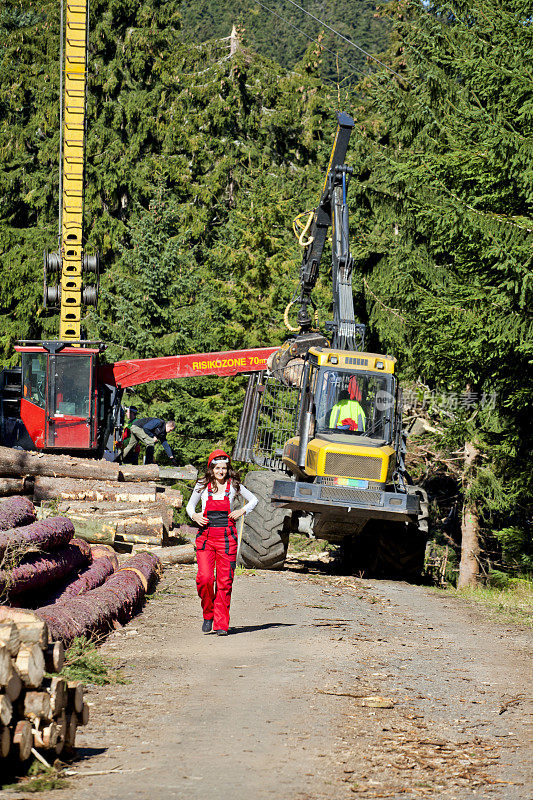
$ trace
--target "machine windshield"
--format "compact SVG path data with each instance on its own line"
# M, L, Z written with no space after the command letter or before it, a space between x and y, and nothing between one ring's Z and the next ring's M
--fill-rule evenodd
M23 395L26 400L42 408L46 407L45 406L47 355L42 353L28 353L23 355Z
M379 439L389 439L390 425L394 411L394 389L392 376L360 372L349 372L327 367L318 370L314 390L316 410L316 425L318 433L342 432L357 437L363 436Z
M91 361L89 357L61 355L56 358L55 394L50 404L53 416L75 416L85 418L89 417L90 394Z

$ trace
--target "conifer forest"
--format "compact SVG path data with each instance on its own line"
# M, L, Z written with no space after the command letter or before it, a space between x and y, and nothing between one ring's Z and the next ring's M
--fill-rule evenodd
M367 350L395 355L403 391L405 424L418 420L409 437L409 470L429 494L434 545L449 546L459 561L463 511L470 508L479 524L482 574L504 580L533 572L533 22L530 3L520 0L395 0L379 4L365 0L333 0L326 8L316 0L234 0L93 0L90 7L85 210L86 248L101 255L102 272L98 307L85 310L84 335L107 343L107 361L279 345L289 336L282 317L297 288L302 253L291 227L294 217L315 207L327 164L339 109L356 120L346 161L353 169L349 197L354 299L358 319L367 325ZM55 249L58 233L59 173L60 0L3 0L0 17L0 366L15 365L14 341L57 337L58 315L42 309L42 251ZM178 461L200 467L213 447L233 448L243 402L246 376L153 382L128 393L125 403L138 405L142 415L176 419L176 429L168 437ZM326 251L313 297L321 330L331 315L331 262ZM475 465L466 466L464 448L476 451Z

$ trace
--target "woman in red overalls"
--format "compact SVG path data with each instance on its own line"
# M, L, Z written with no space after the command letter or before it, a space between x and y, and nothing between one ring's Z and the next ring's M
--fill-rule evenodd
M257 498L240 484L238 476L232 467L230 457L222 450L215 450L209 455L206 475L195 487L186 509L189 517L201 527L196 538L196 550L198 569L196 581L198 593L201 599L204 621L201 629L205 633L214 632L220 635L228 634L230 600L237 555L238 537L235 523L238 518L252 510L257 503ZM234 508L235 500L241 495L247 503L242 508ZM201 499L203 509L197 513L195 509Z

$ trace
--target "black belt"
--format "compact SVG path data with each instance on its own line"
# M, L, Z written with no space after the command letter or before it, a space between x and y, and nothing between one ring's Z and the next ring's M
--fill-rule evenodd
M227 512L216 510L211 510L206 512L206 515L208 519L208 525L211 527L228 527L230 523L229 522L229 517Z

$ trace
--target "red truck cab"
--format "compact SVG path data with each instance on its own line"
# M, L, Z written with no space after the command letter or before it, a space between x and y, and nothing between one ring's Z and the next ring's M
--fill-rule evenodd
M101 351L101 343L85 342L80 346L58 341L24 342L15 346L22 359L22 389L20 403L20 418L36 448L50 450L93 450L98 448L97 413L98 390L97 381L98 356Z

